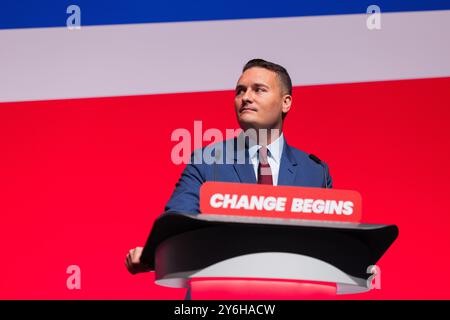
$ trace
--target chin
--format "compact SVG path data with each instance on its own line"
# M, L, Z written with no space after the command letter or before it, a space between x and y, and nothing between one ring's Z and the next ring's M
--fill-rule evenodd
M246 119L244 119L240 118L239 121L240 127L244 130L246 130L252 128L257 129L262 128L265 126L255 119L249 119L250 117Z

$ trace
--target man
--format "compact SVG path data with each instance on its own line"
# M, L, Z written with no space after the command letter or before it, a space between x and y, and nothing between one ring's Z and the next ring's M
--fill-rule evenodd
M238 138L219 143L205 149L194 152L191 162L186 166L166 207L166 212L199 213L199 191L202 184L207 181L215 181L299 186L320 187L332 188L332 181L327 165L316 157L308 154L287 144L282 131L284 120L292 105L292 85L290 77L286 69L279 65L260 59L253 59L246 64L236 86L235 95L235 110L238 122L243 132ZM139 261L143 248L138 247L131 250L127 256L126 265L129 271L133 274L146 271L145 267ZM205 154L211 154L217 161L205 161Z

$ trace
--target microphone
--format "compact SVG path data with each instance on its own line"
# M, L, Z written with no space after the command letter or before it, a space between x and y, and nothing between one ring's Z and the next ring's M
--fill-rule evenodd
M325 185L325 189L329 188L328 187L328 183L326 175L326 169L323 163L318 157L313 154L311 154L310 153L309 158L318 164L322 167L323 176L324 176Z

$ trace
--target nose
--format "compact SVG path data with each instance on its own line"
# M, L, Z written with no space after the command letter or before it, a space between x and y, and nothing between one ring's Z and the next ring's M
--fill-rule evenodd
M243 104L251 103L252 102L252 98L251 91L250 89L247 89L244 93L242 97L242 100Z

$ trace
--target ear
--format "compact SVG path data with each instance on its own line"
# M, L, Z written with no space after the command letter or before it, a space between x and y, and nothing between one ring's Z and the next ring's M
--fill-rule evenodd
M283 96L282 107L282 112L285 114L287 114L289 111L291 107L292 101L292 96L290 95L285 95Z

